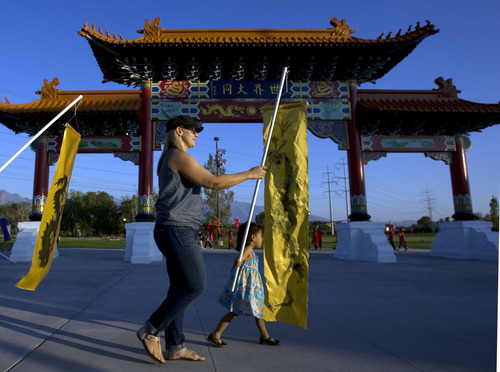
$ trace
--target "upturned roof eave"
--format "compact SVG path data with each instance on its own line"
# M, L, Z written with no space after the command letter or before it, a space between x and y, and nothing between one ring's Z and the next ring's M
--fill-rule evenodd
M78 105L78 111L114 112L118 111L123 112L127 111L134 112L140 108L141 102L141 90L109 90L107 91L59 91L52 97L41 98L38 100L21 104L6 103L0 102L0 112L5 113L22 113L27 115L34 114L50 114L59 112L80 95L84 96Z
M334 18L337 23L333 28L325 29L165 29L157 26L151 27L149 31L139 30L143 35L135 39L125 39L121 34L117 36L114 32L112 37L108 30L105 35L102 30L84 25L78 34L86 38L91 37L95 40L109 46L118 46L127 47L135 45L174 45L178 47L207 46L229 46L234 45L257 46L276 45L300 47L301 46L336 47L372 44L381 45L417 41L440 31L429 22L424 26L417 25L413 31L410 27L406 33L402 34L401 30L393 37L390 32L385 38L383 33L376 39L366 39L350 36L355 32L346 25L338 26L339 22Z

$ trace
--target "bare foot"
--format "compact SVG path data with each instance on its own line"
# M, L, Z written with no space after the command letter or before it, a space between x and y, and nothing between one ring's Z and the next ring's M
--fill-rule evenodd
M178 360L180 359L198 361L204 361L205 357L202 356L191 350L187 348L184 348L180 350L171 350L167 352L167 359L170 360Z

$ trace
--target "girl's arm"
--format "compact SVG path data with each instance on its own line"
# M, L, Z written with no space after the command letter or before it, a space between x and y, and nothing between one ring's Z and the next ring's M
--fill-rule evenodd
M241 260L241 261L237 259L235 261L235 266L240 267L243 261L244 262L249 261L252 259L253 255L252 251L252 247L250 245L246 247L245 247Z
M216 176L203 167L190 155L182 151L176 151L170 156L168 165L172 170L180 173L193 183L205 188L216 189L225 189L236 185L250 179L262 179L266 173L266 166L260 166L254 167L247 171L234 174L227 174Z

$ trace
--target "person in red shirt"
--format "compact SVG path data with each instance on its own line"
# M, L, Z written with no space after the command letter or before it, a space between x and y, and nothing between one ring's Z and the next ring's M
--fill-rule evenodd
M405 235L401 226L399 229L399 250L401 250L402 245L405 249L405 251L408 251L408 247L406 242L405 239Z
M228 237L228 248L230 249L234 249L233 238L233 234L232 230L229 230Z
M388 240L391 245L393 248L393 250L396 250L394 243L394 239L395 235L394 230L394 226L391 224L389 227L389 233Z
M315 249L322 249L322 237L321 230L318 228L320 227L316 227L314 232L313 235L312 244L314 245Z

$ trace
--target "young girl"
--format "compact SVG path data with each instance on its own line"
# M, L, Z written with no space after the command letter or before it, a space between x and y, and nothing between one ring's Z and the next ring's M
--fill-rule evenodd
M231 321L239 315L254 315L257 327L261 335L259 342L264 345L279 345L280 341L270 337L267 331L264 320L262 319L264 302L264 290L260 274L258 270L258 257L253 251L254 248L260 248L263 242L262 227L252 222L249 229L247 239L244 245L244 251L242 257L242 261L236 260L229 276L229 280L222 293L218 302L230 311L222 317L215 331L208 336L207 341L216 347L224 347L228 345L220 339L220 337ZM238 230L238 238L236 250L240 251L243 244L243 240L246 224L241 224ZM235 291L231 292L233 281L236 273L237 267L240 267L239 274L235 287Z

